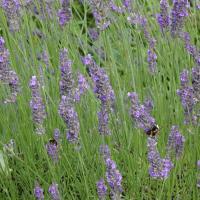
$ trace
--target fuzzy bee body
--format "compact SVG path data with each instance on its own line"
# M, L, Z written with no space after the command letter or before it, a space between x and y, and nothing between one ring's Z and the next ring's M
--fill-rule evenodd
M55 139L51 139L50 138L49 143L57 146L57 141Z
M153 137L157 135L158 133L159 135L159 126L158 125L154 125L152 128L147 131L146 132L147 135Z

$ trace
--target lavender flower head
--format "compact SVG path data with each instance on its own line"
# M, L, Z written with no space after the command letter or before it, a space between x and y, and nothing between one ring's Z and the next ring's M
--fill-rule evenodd
M170 160L166 158L167 159L162 159L157 149L157 138L155 137L148 137L147 141L148 153L148 160L150 165L149 170L149 174L152 178L159 179L165 179L169 176L169 172L170 172L173 166L173 165Z
M97 190L97 192L99 200L105 200L106 199L107 191L107 185L106 187L104 179L100 179L96 184Z
M95 28L89 28L88 33L91 40L96 41L99 37L99 33L97 29Z
M122 176L118 169L117 168L116 163L112 160L109 158L107 158L106 161L106 178L109 185L111 189L111 197L113 200L120 199L121 194L123 190L122 191L122 186L121 184L122 180Z
M40 90L39 81L38 81L36 76L32 76L31 80L30 81L29 86L32 92L32 97L30 102L30 106L32 110L32 114L33 120L35 124L36 128L36 133L40 135L45 133L45 130L43 126L43 122L46 117L45 107L43 103L42 98L40 94Z
M136 124L138 127L143 129L146 134L149 130L151 130L156 124L156 123L155 119L151 116L149 112L144 105L140 105L138 98L138 95L134 92L130 93L128 93L128 97L129 97L131 101L131 105L130 114L132 118L133 118L136 123Z
M184 111L185 119L184 123L187 124L191 122L195 123L195 116L193 114L194 107L196 103L196 99L195 97L194 90L191 86L187 85L189 84L189 81L188 72L184 70L180 75L181 85L181 89L177 90L177 93L180 97Z
M87 55L87 56L82 59L84 64L89 67L89 71L94 83L94 91L97 97L101 102L102 104L111 105L114 103L115 97L114 92L110 84L109 78L104 69L99 67L95 62L90 54Z
M56 164L57 160L58 162L58 149L59 151L58 147L59 149L57 141L54 139L53 139L49 140L49 141L46 145L46 149L48 154Z
M63 95L67 96L71 96L71 98L73 98L74 80L73 81L72 66L72 62L69 58L67 48L66 50L65 48L60 51L60 65L61 75L60 86L60 90L61 96Z
M188 11L187 10L189 6L188 0L174 0L173 3L173 8L171 12L171 35L174 37L178 35L181 31L183 27L183 24L185 19L188 15Z
M146 99L144 102L144 107L146 108L147 112L151 113L152 110L154 106L153 101L150 99Z
M91 55L89 54L83 58L82 59L83 63L89 68L89 72L92 78L94 85L94 94L95 92L97 98L101 101L101 109L99 113L98 112L99 130L100 134L107 135L111 134L108 126L109 120L109 114L112 109L113 106L115 101L115 95L113 90L110 84L109 78L104 69L99 67L93 59Z
M89 5L91 6L92 12L93 15L96 23L97 28L101 30L102 31L109 27L109 26L111 23L108 17L109 11L109 2L97 0L89 0Z
M200 188L200 173L198 172L197 181L197 187ZM198 171L200 170L200 160L198 160L197 163L197 167Z
M61 101L59 105L59 113L61 117L62 117L66 124L68 129L67 134L67 140L72 143L74 143L78 141L78 136L80 129L79 121L77 112L76 112L74 108L71 104L71 102L69 98L65 96L62 96Z
M148 48L147 55L147 60L149 67L149 69L152 74L156 73L157 67L156 69L157 63L157 54L156 54L154 49L150 48L149 50Z
M170 18L168 10L169 10L169 5L168 0L161 0L160 3L160 13L157 18L157 20L160 26L162 32L164 29L168 29L168 28L170 24Z
M190 55L191 55L198 66L200 65L200 52L197 48L196 46L191 44L191 39L189 33L185 32L184 32L180 34L181 38L183 39L185 44L185 48Z
M44 191L43 190L38 183L37 183L34 189L34 195L36 199L37 200L44 200Z
M110 158L111 157L110 150L108 146L109 145L101 145L100 148L100 154L103 158L105 162L108 158Z
M1 36L0 38L0 82L2 82L4 84L9 85L9 87L11 92L11 96L4 101L4 103L12 103L16 102L16 100L19 90L19 79L17 75L14 71L10 69L9 60L9 52L5 47L5 42L3 38Z
M58 189L58 184L54 183L52 183L49 188L48 191L52 200L60 200L61 199L60 196Z
M168 140L167 151L168 157L169 157L173 154L175 155L177 159L179 159L183 153L184 144L185 140L184 136L180 133L177 126L172 126L170 135L169 136Z
M60 131L57 127L54 131L54 135L53 137L58 143L60 139Z
M80 73L78 73L78 86L75 90L75 96L74 94L75 98L75 101L78 101L76 102L80 101L81 96L89 89L89 85L85 77Z
M60 26L63 27L69 22L72 16L72 14L70 6L70 1L68 0L62 0L61 2L62 6L63 7L59 10L57 16L58 14L59 22Z
M147 60L149 68L150 73L155 74L157 70L156 68L157 64L157 55L155 51L155 47L156 41L152 36L151 38L150 32L148 30L147 23L147 19L140 15L136 14L128 17L127 20L130 22L128 23L134 24L132 25L138 24L142 27L144 34L145 37L149 45L149 49L147 51Z
M122 6L117 6L113 0L110 0L109 5L112 11L116 12L117 13L121 14L125 12L124 6L120 7Z
M124 7L129 11L133 10L132 9L131 0L124 0L123 3Z
M17 0L2 0L1 5L2 3L2 8L4 9L7 19L9 26L11 32L19 31L20 27L20 2Z
M192 68L192 85L194 90L195 96L198 102L200 102L200 66L199 66Z

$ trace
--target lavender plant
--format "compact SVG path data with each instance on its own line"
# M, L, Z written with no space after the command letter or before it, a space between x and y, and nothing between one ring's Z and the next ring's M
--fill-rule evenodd
M16 100L19 90L19 79L15 71L11 70L9 60L9 52L5 47L5 42L3 38L1 36L0 38L0 82L6 85L9 85L11 93L11 96L7 98L4 102L5 103L12 103L16 102Z
M171 11L171 33L172 37L178 36L181 32L182 31L185 19L188 15L188 9L189 5L188 0L174 0L173 3L173 7Z
M177 126L172 126L170 136L169 134L167 148L167 153L168 157L172 157L174 154L177 159L178 159L182 156L183 152L185 139L183 135L181 135L181 133L179 131Z
M60 200L61 199L60 196L58 189L58 184L56 183L52 183L49 187L48 191L52 200Z
M89 72L92 78L94 85L94 94L95 92L97 98L101 101L101 109L99 113L98 112L99 130L100 134L107 135L111 134L110 133L109 126L109 114L112 109L115 99L115 95L113 90L110 84L108 76L103 68L100 68L95 62L90 54L89 54L83 58L83 64L87 66L89 68Z
M36 129L36 133L40 135L45 133L45 129L43 125L43 123L46 117L45 105L44 105L40 92L40 88L39 81L38 81L36 76L32 76L31 80L30 81L29 86L31 90L32 94L32 99L31 97L30 105L32 112L32 117L35 124Z
M72 16L72 14L70 6L70 1L68 0L61 0L61 9L59 10L57 16L58 14L59 22L60 26L63 27L69 22Z
M36 184L34 190L34 195L36 199L37 200L44 200L44 192L40 185L37 183Z
M160 14L158 14L157 19L158 22L160 26L161 31L163 32L169 28L170 22L169 7L169 5L168 0L161 0L160 3Z
M192 88L189 84L189 71L185 70L183 70L180 75L181 87L181 89L177 90L177 93L180 97L184 111L185 118L184 123L186 124L191 123L195 123L196 119L196 116L194 114L194 107L196 103L196 100L193 87Z
M2 8L4 9L5 13L8 23L10 31L13 32L19 31L20 27L20 1L16 0L2 0L1 3Z
M67 134L67 139L69 142L74 143L78 142L78 136L80 129L79 121L77 113L71 103L71 99L70 98L66 96L62 96L61 99L61 101L59 105L59 113L62 118L66 124L68 129Z

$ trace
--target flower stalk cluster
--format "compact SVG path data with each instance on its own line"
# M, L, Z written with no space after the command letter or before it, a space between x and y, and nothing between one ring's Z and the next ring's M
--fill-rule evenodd
M138 24L142 27L144 34L145 37L148 43L149 49L148 47L147 54L147 60L149 68L149 70L151 74L155 74L157 70L157 55L155 49L156 40L151 36L149 30L148 32L147 23L147 19L144 17L138 14L133 14L135 15L132 15L127 18L128 22L132 24L133 25Z
M30 105L32 112L32 117L36 127L36 133L40 135L45 133L45 130L43 126L43 123L46 117L45 104L44 106L43 100L40 93L40 86L39 81L38 81L36 76L32 76L31 80L30 81L29 86L31 90L32 94L32 99L31 97Z
M58 188L58 184L54 182L55 183L53 183L49 186L48 190L50 197L51 200L59 200L61 199L60 194ZM37 183L36 184L34 190L34 195L36 200L44 200L44 191L42 187Z
M133 92L129 93L128 94L129 99L130 97L131 105L130 114L133 119L135 122L137 127L138 127L144 130L145 133L148 133L155 125L156 127L156 121L151 115L149 111L151 111L151 107L150 109L147 105L141 105L139 101L137 93Z
M157 19L158 22L160 26L161 31L164 32L164 30L167 30L169 28L170 24L169 6L168 0L161 0L160 3L160 14L158 14Z
M75 86L75 82L73 77L72 66L72 62L69 58L67 49L63 49L60 53L60 63L61 67L60 68L61 72L60 87L61 101L59 107L59 113L65 122L68 128L67 134L67 138L69 142L74 143L78 141L78 136L80 129L79 121L77 111L76 113L74 102L79 102L82 95L88 90L89 86L87 82L85 77L81 74L79 72L78 77L78 83L76 88Z
M117 168L116 163L111 159L109 147L106 145L102 145L100 148L100 153L103 157L106 167L106 179L108 186L109 184L110 191L110 195L111 199L115 200L119 200L121 199L122 187L121 183L122 181L122 176L118 169ZM107 188L103 179L101 179L97 184L97 189L98 195L100 200L105 199L106 199L107 189Z
M9 52L5 47L5 42L3 38L1 36L0 38L0 82L2 82L4 84L9 86L11 92L11 96L4 101L4 103L12 103L16 102L16 100L19 90L19 79L15 71L11 70L9 62Z
M13 32L19 31L20 27L20 10L21 8L20 1L16 0L2 0L1 5L5 12L5 13L9 27L10 31Z
M172 126L170 135L169 135L167 147L167 153L168 157L172 157L174 154L177 160L178 159L182 156L183 152L185 139L184 137L179 131L177 126Z
M96 23L97 28L101 30L102 31L108 28L111 23L111 22L108 15L110 11L109 2L110 1L93 0L89 0L89 4L92 10L92 13Z
M60 26L63 27L69 22L72 16L72 14L70 6L70 0L61 0L61 9L59 10L57 16L58 14L59 22Z
M170 172L173 167L173 165L169 158L162 159L157 149L157 137L148 137L147 141L148 155L148 160L150 165L149 170L149 174L152 178L159 179L166 179L169 175Z
M189 71L187 70L183 70L180 75L181 88L177 90L177 93L181 100L184 111L185 120L184 121L185 124L194 123L196 123L196 116L194 114L194 106L196 105L197 101L195 97L194 87L193 89L193 87L189 85Z
M34 195L36 199L37 200L44 200L44 192L40 185L37 183L36 184L34 190Z
M172 37L179 36L182 30L184 23L185 19L188 15L188 10L189 4L188 0L174 0L173 3L173 7L171 11L171 33Z
M99 114L98 112L99 129L99 133L103 135L108 135L110 134L109 123L109 114L112 110L112 108L114 104L115 99L115 95L113 90L110 84L109 78L104 69L98 66L89 53L88 55L83 58L82 60L84 65L86 65L89 69L90 77L91 75L94 85L94 94L95 92L97 98L100 100L101 104L101 108Z
M48 191L50 195L51 199L52 200L60 200L61 199L60 196L58 188L58 184L56 183L52 183L49 187Z
M66 124L68 129L67 134L67 140L72 143L76 143L78 141L78 137L80 129L80 126L77 112L76 112L74 107L72 103L70 98L66 96L63 95L61 98L61 101L59 105L59 113L62 118Z

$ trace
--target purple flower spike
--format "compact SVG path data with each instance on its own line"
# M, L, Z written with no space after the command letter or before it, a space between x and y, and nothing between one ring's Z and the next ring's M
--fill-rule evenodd
M197 48L196 46L191 44L191 39L189 33L185 32L184 31L181 35L180 33L181 38L183 39L185 44L185 48L190 55L191 55L198 66L200 65L200 52Z
M138 127L143 129L145 133L148 133L155 125L156 127L156 122L154 118L151 116L149 112L144 105L140 105L137 94L134 92L130 93L128 93L128 97L130 98L131 102L132 106L131 104L130 114L132 118L133 118L136 123L136 124Z
M9 58L9 52L5 47L5 42L3 38L1 36L0 39L0 82L5 83L3 84L9 85L11 93L11 96L4 101L4 103L12 103L16 102L16 100L19 90L19 79L17 75L14 71L10 69Z
M156 73L157 60L157 56L154 50L152 49L148 49L147 53L148 57L147 55L147 60L149 67L149 69L152 74Z
M48 190L49 193L52 200L60 200L61 199L60 196L58 189L58 184L56 183L52 183L52 186L51 184Z
M62 117L66 124L68 128L67 136L67 140L72 143L74 143L78 141L78 136L80 129L79 121L78 119L78 115L74 108L71 104L71 100L67 97L66 96L62 96L61 101L59 105L59 113L61 117Z
M45 133L45 130L43 126L43 122L46 117L45 107L43 103L42 98L40 94L40 90L39 81L38 81L36 76L32 76L31 80L30 81L29 86L32 92L32 97L30 102L30 106L32 110L32 114L33 120L36 126L36 133L40 135Z
M91 55L89 53L88 55L83 58L82 57L82 62L89 68L89 72L92 78L94 85L94 94L95 92L97 98L101 101L101 109L99 113L98 114L99 126L99 130L100 134L106 135L110 134L110 131L108 127L109 118L109 114L112 110L115 100L115 95L113 90L110 84L109 78L104 69L99 67L93 59Z
M169 136L168 140L167 151L168 157L169 157L173 154L175 155L177 159L179 159L183 153L184 144L185 140L184 136L180 133L177 126L172 126L170 135Z
M19 31L20 27L20 2L17 0L2 0L2 2L1 3L6 15L9 26L11 32Z
M109 11L109 2L98 0L89 0L89 4L91 7L92 11L96 24L97 28L101 30L102 31L108 28L111 23L108 17Z
M169 172L170 172L173 166L173 165L169 159L168 158L164 159L161 158L159 153L157 149L157 138L155 137L148 137L147 141L148 153L148 160L150 165L149 170L149 174L152 178L159 179L165 179L169 176Z
M123 190L122 191L122 186L121 184L122 180L122 176L118 169L117 168L116 163L112 160L109 158L107 158L106 161L106 170L107 168L106 174L106 178L109 185L111 189L111 199L116 200L116 199L120 199L121 194Z
M188 12L187 10L189 6L188 0L174 0L173 3L173 8L171 12L171 35L174 37L180 34L183 27L184 21L187 16L188 16Z
M146 108L147 112L151 113L152 110L154 106L153 101L150 99L146 99L144 102L144 107Z
M70 7L70 1L68 0L62 0L62 8L58 11L59 23L61 27L64 27L70 20L72 16L72 13Z
M132 9L131 0L124 0L123 3L124 7L129 11L133 10Z
M99 129L99 133L103 135L110 135L111 133L109 127L109 113L106 107L107 106L102 105L100 112L98 112L98 119Z
M180 75L181 87L178 91L177 89L177 94L178 94L181 100L184 111L185 118L184 123L187 124L193 122L191 123L196 123L196 116L193 115L194 109L194 107L197 101L195 97L195 95L193 87L189 86L189 79L187 70L184 70Z
M44 200L44 194L43 190L38 183L37 183L34 189L34 195L36 199L37 200Z
M60 65L61 75L60 86L60 90L61 96L64 95L69 97L70 96L73 100L74 86L74 81L72 71L72 62L69 58L67 49L64 48L60 53Z
M117 6L113 0L111 0L109 4L112 11L113 11L120 14L124 13L125 11L124 7Z
M97 29L95 28L89 28L88 33L91 40L96 41L98 38L99 37L99 33Z
M168 10L169 10L169 5L168 0L161 0L160 3L160 13L157 18L159 24L162 32L163 31L165 30L163 29L168 29L168 28L170 24L170 18Z
M97 190L97 192L99 200L105 200L106 199L107 191L107 185L106 187L104 179L100 179L96 184Z
M200 102L200 66L192 68L192 85L194 90L195 96L198 102Z
M60 139L60 131L57 127L54 131L54 138L58 143Z
M150 73L155 74L157 70L156 68L157 62L157 56L155 51L155 47L156 41L153 37L151 37L149 30L148 32L147 20L146 18L140 15L132 15L127 18L128 22L134 25L137 24L138 24L142 27L144 34L145 37L149 45L149 48L147 52L147 60L149 67L149 69Z
M101 154L104 160L104 161L108 160L106 159L111 157L110 150L108 146L109 145L101 145L100 148L100 156Z
M57 141L54 139L53 139L49 140L49 141L46 145L46 149L48 154L56 164L57 160L58 162L58 147L59 149Z
M80 101L81 96L89 89L89 85L85 77L80 73L78 73L78 86L75 91L75 98L74 96L76 102Z

